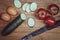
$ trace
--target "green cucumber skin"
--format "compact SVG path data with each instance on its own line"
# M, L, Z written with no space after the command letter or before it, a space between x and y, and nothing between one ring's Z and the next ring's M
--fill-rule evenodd
M24 20L23 21L20 17L20 14L17 18L10 23L3 29L2 34L4 36L8 35L9 34L15 30L19 25L21 25Z

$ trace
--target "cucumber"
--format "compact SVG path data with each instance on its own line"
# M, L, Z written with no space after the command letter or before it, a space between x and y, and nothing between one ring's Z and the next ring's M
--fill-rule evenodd
M30 6L30 10L33 11L35 11L37 9L38 5L36 2L32 2Z
M24 3L26 4L23 4L22 8L25 12L26 11L26 7L28 4L29 3Z
M17 17L15 17L17 18L10 23L3 29L1 33L2 33L3 36L6 36L10 34L20 25L24 22L25 19L26 21L26 15L22 13Z
M29 18L28 21L28 26L31 28L33 28L35 24L35 22L33 18Z
M29 12L27 13L31 12L30 8L30 4L29 3L26 7L26 12Z
M20 8L22 5L22 3L18 0L14 0L14 4L16 8Z

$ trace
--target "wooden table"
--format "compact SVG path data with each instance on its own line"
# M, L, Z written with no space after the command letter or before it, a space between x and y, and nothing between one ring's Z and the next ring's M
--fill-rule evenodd
M15 28L17 29L13 31L10 35L6 36L1 36L1 32L6 25L8 25L8 23L12 21L13 19L14 21L14 17L15 19L17 15L15 16L11 16L11 21L7 22L4 21L0 19L0 40L18 40L24 36L38 29L39 29L45 25L43 22L44 21L38 20L36 17L35 19L34 12L30 12L30 13L25 12L20 8L21 9L17 9L18 12L24 12L26 14L28 20L29 16L30 17L34 18L35 22L35 26L33 28L29 28L29 26L27 24L27 20L26 20L17 28ZM54 29L41 34L30 39L33 40L60 40L60 27ZM42 8L41 7L46 9L47 8L49 4L54 3L58 5L60 8L60 0L21 0L22 4L26 3L27 2L37 2L38 4L38 8ZM0 13L5 12L6 12L6 10L8 6L12 6L15 7L13 3L13 0L0 0Z

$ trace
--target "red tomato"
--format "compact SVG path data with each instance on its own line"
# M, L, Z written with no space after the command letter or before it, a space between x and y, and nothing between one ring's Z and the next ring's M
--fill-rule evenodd
M45 22L48 26L52 26L55 25L56 22L55 19L49 16L47 16L44 21L45 21Z
M47 15L47 13L45 9L41 8L37 10L35 14L35 16L39 19L44 20Z
M49 11L51 15L55 15L58 14L59 10L59 8L56 4L52 4L48 6L48 11Z

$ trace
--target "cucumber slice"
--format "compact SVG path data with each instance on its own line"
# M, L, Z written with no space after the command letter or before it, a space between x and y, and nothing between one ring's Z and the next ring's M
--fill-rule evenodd
M28 4L29 3L25 3L22 7L23 10L26 11L26 7Z
M32 2L30 6L30 10L33 11L35 11L37 9L38 5L36 2Z
M21 19L24 20L26 20L26 15L23 13L19 14L21 15Z
M22 3L18 0L14 0L14 4L16 8L20 8L22 5Z
M30 28L34 28L32 27L36 24L35 23L33 18L29 18L28 20L28 24Z
M26 12L29 12L27 13L31 12L30 8L30 4L29 3L26 7Z

